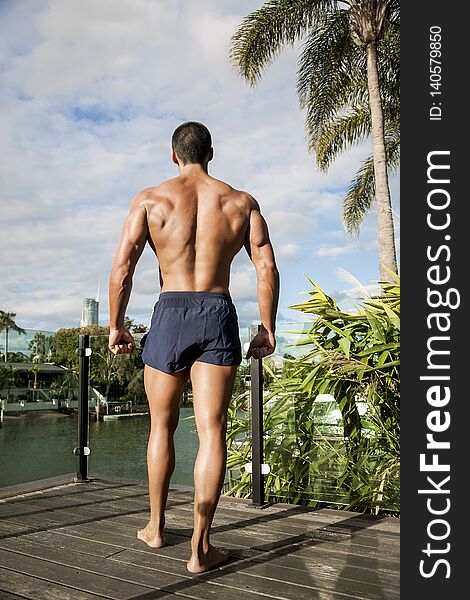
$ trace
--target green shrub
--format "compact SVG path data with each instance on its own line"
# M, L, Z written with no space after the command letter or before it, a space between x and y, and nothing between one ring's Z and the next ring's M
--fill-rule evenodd
M382 283L382 295L364 298L355 311L345 311L313 281L308 301L289 307L317 317L302 333L301 341L296 343L307 350L300 358L287 359L280 376L265 363L264 368L273 379L264 398L265 461L272 471L264 478L266 499L305 503L313 506L323 502L357 510L380 512L394 512L399 510L399 388L400 296L399 279L395 276L394 283ZM226 493L247 497L251 492L251 476L242 469L251 457L250 421L240 413L236 404L232 404L229 412L228 447L228 465L239 477ZM322 422L320 400L325 393L332 396L340 412L341 434L331 434Z

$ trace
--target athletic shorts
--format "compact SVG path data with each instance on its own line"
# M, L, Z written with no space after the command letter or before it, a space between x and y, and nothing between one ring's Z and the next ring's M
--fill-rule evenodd
M144 335L141 342L143 346L142 359L145 364L170 374L185 370L195 361L224 366L233 366L241 364L242 356L237 314L235 306L229 294L216 292L170 291L160 293L158 301L154 305L148 333Z

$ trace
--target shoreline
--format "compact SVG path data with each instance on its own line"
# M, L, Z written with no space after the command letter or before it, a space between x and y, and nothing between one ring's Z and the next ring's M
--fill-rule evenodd
M12 420L42 418L60 418L74 416L75 413L64 413L57 410L47 410L43 411L28 411L20 412L17 414L10 414L4 413L3 418L4 421L8 420Z

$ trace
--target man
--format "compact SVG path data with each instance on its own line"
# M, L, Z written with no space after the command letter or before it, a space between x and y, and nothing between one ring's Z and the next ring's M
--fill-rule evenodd
M110 318L109 348L115 354L135 352L134 337L124 328L124 317L130 294L135 267L147 241L159 259L160 295L153 309L150 329L146 337L142 357L144 364L144 382L151 412L151 429L147 452L151 521L136 535L151 547L160 547L166 543L164 532L164 514L170 480L175 464L173 435L178 423L180 396L189 375L192 384L199 448L194 468L195 497L194 502L194 529L191 541L192 554L186 566L190 572L199 573L214 567L228 559L228 553L209 544L209 533L225 477L227 411L237 368L242 359L237 314L229 293L230 268L233 259L244 245L255 267L258 281L257 288L262 327L250 344L246 357L262 358L275 351L275 323L279 293L279 276L266 224L256 200L248 193L236 190L208 174L208 164L213 156L211 136L204 124L189 121L177 127L172 138L172 161L178 165L179 175L156 187L143 190L132 201L111 270L109 286Z

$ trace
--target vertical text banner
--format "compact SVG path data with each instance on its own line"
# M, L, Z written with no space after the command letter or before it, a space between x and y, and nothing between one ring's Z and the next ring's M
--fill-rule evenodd
M402 281L402 416L401 597L434 599L467 597L467 559L468 517L470 513L469 462L470 350L469 305L468 301L470 269L470 201L469 197L470 161L468 112L468 64L470 33L467 3L403 2L401 19L402 115L401 201L402 249L401 271Z

